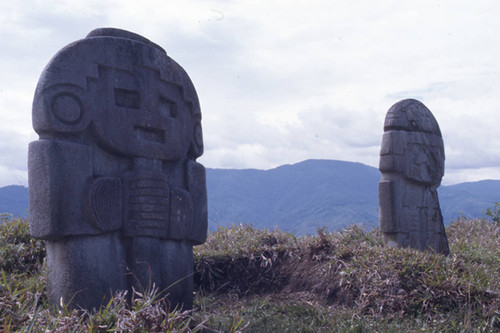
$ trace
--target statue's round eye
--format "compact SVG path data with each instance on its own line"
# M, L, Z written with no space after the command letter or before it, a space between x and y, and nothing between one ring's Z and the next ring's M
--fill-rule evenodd
M81 102L78 97L72 94L68 93L61 93L54 96L52 103L52 111L55 117L62 122L68 124L73 125L77 123L81 118L83 113L82 106Z

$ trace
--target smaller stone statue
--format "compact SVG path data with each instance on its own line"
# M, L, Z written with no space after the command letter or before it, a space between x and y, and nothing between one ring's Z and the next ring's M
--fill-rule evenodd
M438 123L428 108L417 100L407 99L397 103L388 110L385 120L384 131L381 148L379 169L383 176L378 186L380 213L380 226L386 244L390 246L410 247L421 250L431 250L445 255L449 255L449 248L439 204L437 191L444 173L444 145Z

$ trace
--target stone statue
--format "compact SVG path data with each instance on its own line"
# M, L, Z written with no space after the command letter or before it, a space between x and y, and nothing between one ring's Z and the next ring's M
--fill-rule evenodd
M50 304L63 304L90 309L99 305L117 290L146 290L154 287L167 295L172 306L192 307L193 281L193 261L192 246L205 242L207 231L207 206L205 168L195 160L203 153L200 105L193 85L185 71L159 46L141 36L124 30L101 28L90 32L86 37L67 46L57 53L44 70L38 83L33 102L33 125L40 139L30 143L28 160L30 213L30 228L32 236L47 240L47 285Z
M383 175L378 187L380 212L380 227L386 243L390 246L410 247L421 250L431 250L445 255L449 254L449 249L436 189L439 185L444 174L444 146L439 126L431 112L420 102L416 100L409 99L398 102L388 110L385 121L380 157L379 169Z

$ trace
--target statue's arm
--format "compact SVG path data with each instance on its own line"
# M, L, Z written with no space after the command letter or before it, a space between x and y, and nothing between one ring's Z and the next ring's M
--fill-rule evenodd
M384 179L379 182L378 187L379 208L380 208L379 214L380 216L380 228L383 233L396 233L397 229L396 222L394 218L393 205L393 195L394 197L393 188L393 181L388 179Z
M109 226L99 226L99 213L106 202L105 198L109 195L110 189L117 199L109 203L104 209L104 215L116 206L120 207L121 198L119 184L119 179L93 178L92 171L92 152L90 147L78 143L55 140L46 140L42 139L30 143L28 155L28 172L30 211L30 231L33 237L45 239L55 239L72 235L85 235L101 233ZM107 225L116 229L117 224L108 221Z
M208 222L207 203L206 175L204 166L194 161L189 161L187 165L188 190L192 196L193 202L193 223L189 238L196 244L201 244L205 242L207 237Z

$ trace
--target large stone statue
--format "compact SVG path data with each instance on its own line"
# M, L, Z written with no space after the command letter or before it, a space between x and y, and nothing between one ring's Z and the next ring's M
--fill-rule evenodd
M192 246L205 242L207 230L207 208L205 168L194 160L203 153L200 105L193 85L185 71L159 46L139 35L118 29L102 28L90 32L86 37L67 46L57 53L44 70L38 83L33 104L33 125L40 139L30 143L28 161L31 235L47 241L47 286L50 303L89 308L97 307L117 290L146 290L153 287L167 294L172 306L192 307L193 281L193 261Z
M439 185L444 174L444 147L441 133L437 122L432 114L423 104L416 100L409 99L398 102L388 110L385 121L379 168L383 176L378 186L380 211L380 227L386 243L390 246L410 247L421 250L429 250L448 255L449 249L436 189Z

